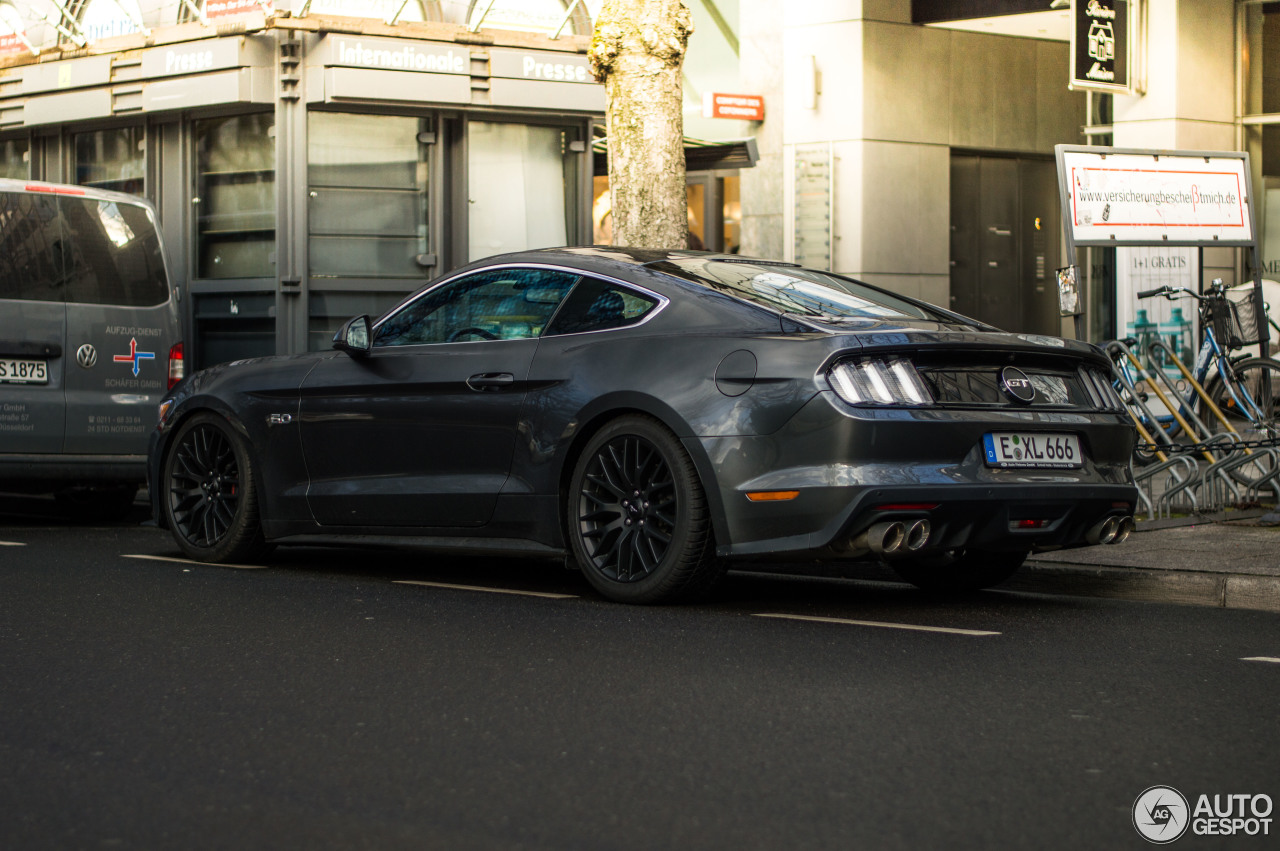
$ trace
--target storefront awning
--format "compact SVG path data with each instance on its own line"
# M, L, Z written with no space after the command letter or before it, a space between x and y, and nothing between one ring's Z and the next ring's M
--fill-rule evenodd
M684 144L687 172L751 168L755 166L759 158L757 143L754 137L739 140L709 141L685 137ZM608 172L607 149L607 137L601 136L593 140L594 172L595 176L606 176Z

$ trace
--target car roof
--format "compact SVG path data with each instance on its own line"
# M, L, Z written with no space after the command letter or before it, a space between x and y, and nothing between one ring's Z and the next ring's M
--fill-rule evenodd
M84 197L96 200L135 204L154 209L154 205L147 199L141 196L87 186L51 183L43 181L0 178L0 192L9 193L30 193L46 195L56 195L74 197Z
M694 257L713 259L721 258L739 260L746 260L737 256L704 251L676 249L662 249L635 247L593 246L534 249L485 258L468 265L475 267L498 264L525 262L560 263L586 269L593 268L602 270L622 266L638 267L662 262Z

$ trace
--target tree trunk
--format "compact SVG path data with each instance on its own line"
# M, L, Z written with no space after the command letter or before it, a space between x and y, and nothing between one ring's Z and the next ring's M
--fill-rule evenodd
M606 0L596 20L590 55L593 73L606 86L606 112L613 241L614 245L662 248L685 248L688 235L682 105L682 61L694 22L683 0Z

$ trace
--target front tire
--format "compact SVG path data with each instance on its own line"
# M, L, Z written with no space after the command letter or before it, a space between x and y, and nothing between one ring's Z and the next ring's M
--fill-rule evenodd
M1245 405L1237 404L1220 377L1215 376L1207 388L1208 395L1221 410L1234 429L1247 441L1273 436L1277 426L1277 418L1280 414L1280 363L1270 358L1256 357L1234 364L1232 368L1238 392L1246 393L1260 413L1259 417ZM1201 418L1216 431L1224 430L1218 420L1209 411Z
M706 497L692 462L677 438L661 423L647 416L628 415L609 422L589 440L575 465L567 494L568 539L574 556L587 580L600 594L613 601L643 604L673 602L695 598L707 592L723 572L724 566L716 557Z
M897 560L890 562L893 569L901 578L924 591L948 594L971 592L997 586L1010 578L1022 566L1030 551L1002 551L960 550L946 555Z
M263 537L257 504L256 472L246 442L224 418L212 413L201 413L186 422L179 428L164 464L162 475L162 504L168 526L182 551L193 560L216 563L251 561L265 554L269 548Z

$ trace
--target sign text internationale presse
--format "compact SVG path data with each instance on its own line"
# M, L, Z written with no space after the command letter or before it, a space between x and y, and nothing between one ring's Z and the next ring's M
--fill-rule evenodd
M468 50L451 46L362 38L335 38L331 64L350 67L406 71L425 73L471 74L471 56ZM490 50L490 76L555 82L594 83L585 57L538 52L506 51Z

